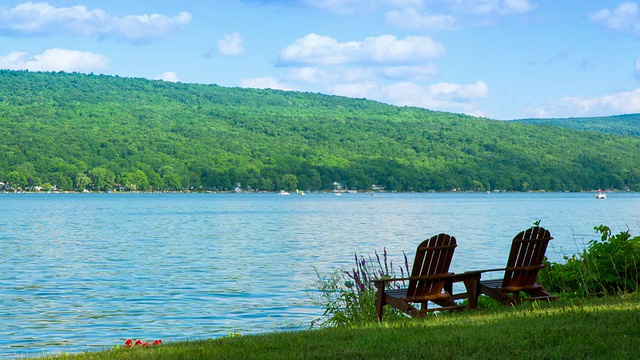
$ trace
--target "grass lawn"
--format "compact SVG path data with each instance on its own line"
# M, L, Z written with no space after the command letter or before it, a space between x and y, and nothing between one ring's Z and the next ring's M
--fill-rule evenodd
M64 354L46 359L298 359L640 359L640 294L635 293L627 296L587 300L563 299L553 303L526 303L517 307L506 307L433 316L426 319L406 319L380 324L372 322L355 327L272 333L261 335L227 337L222 339L170 343L148 348L121 348L92 353Z

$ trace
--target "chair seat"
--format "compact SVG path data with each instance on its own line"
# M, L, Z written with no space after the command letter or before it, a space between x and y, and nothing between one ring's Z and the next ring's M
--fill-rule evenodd
M479 285L491 288L496 288L501 287L502 283L503 283L503 279L494 279L490 280L481 280Z
M449 298L452 296L447 293L441 293L431 294L423 296L407 296L407 289L392 289L390 290L385 290L385 295L395 298L401 298L405 299L410 302L423 302Z
M543 287L540 285L535 283L531 285L527 284L520 286L515 286L503 287L503 279L491 279L493 280L480 281L480 286L493 289L501 289L502 291L509 292L530 291L540 289Z

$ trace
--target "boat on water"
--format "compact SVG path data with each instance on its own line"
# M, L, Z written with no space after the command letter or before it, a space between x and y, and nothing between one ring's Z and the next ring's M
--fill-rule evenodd
M598 190L595 195L596 199L606 199L606 197L607 197L605 192L600 190Z
M284 190L281 190L279 194L280 195L286 196L291 194L290 193Z

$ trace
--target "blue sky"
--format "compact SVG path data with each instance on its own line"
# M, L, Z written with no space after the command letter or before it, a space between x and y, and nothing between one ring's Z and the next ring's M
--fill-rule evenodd
M4 0L0 5L0 68L91 73L239 87L269 88L330 94L369 99L391 104L413 106L498 119L512 119L532 117L577 117L640 113L640 1L544 0L211 0L135 0L53 0L38 2Z

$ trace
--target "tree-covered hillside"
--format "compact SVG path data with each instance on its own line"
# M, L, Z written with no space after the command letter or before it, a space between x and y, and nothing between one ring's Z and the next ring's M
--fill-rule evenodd
M583 130L595 131L622 135L635 136L640 136L640 114L627 114L621 115L603 117L581 118L558 118L536 119L525 119L513 120L517 122L538 125L548 125Z
M332 189L335 181L349 188L368 189L375 183L391 190L505 189L510 190L584 190L600 188L640 189L640 138L496 121L415 108L392 106L366 100L306 93L221 87L80 74L0 71L0 180L21 188L46 184L62 189L110 189L119 183L124 188L168 190L193 189L233 189L237 183L259 190L300 189Z

